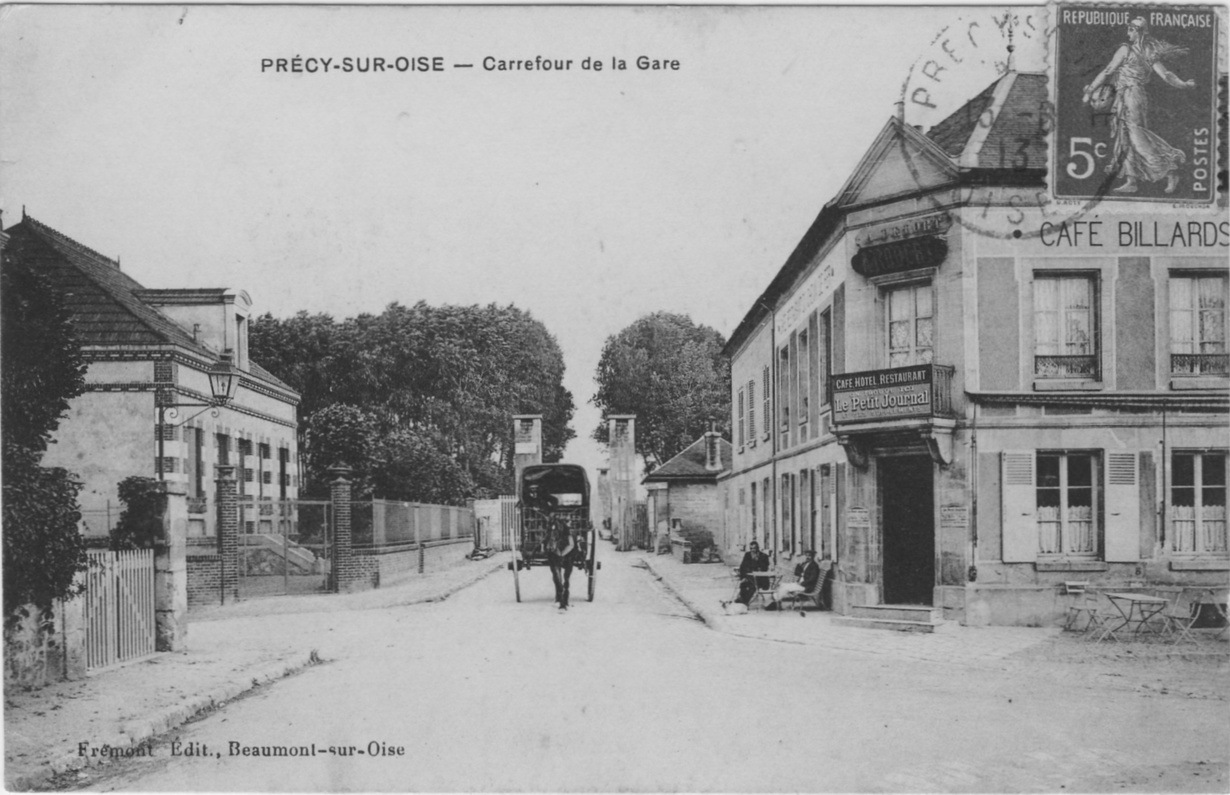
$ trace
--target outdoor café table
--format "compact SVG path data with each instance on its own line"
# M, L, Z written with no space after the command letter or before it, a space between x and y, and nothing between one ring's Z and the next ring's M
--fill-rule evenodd
M757 587L756 592L751 599L761 598L763 604L766 597L771 599L772 595L776 590L783 576L781 572L774 570L749 572L749 576L753 577ZM738 567L732 569L732 575L735 580L735 592L732 600L737 599L739 592L739 586L743 578Z
M1149 626L1148 622L1166 608L1168 600L1158 597L1132 593L1104 593L1119 614L1120 620L1114 624L1108 623L1105 630L1098 638L1099 642L1108 638L1120 640L1117 633L1121 630L1125 630L1135 637L1144 629L1148 628L1156 634L1160 634L1159 630Z

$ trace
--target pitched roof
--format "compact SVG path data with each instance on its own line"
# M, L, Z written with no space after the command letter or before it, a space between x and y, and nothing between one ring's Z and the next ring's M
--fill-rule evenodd
M1011 71L1005 74L930 129L925 136L947 155L960 170L955 176L955 184L1044 184L1047 162L1047 152L1042 113L1047 101L1046 75ZM765 291L756 300L727 340L722 354L731 357L803 272L829 236L841 228L846 210L837 202L851 185L847 182L837 196L825 205ZM890 120L871 148L877 148L886 134L912 136L919 140L924 137L901 122ZM989 127L979 123L988 110L992 121Z
M5 231L9 238L5 253L19 254L33 262L61 294L72 317L73 325L84 347L175 345L211 359L218 353L197 340L185 329L143 299L156 297L161 300L173 295L192 297L223 294L220 289L148 290L122 271L118 263L28 215ZM249 362L249 374L273 386L297 394L295 390L254 362Z
M733 461L732 445L728 440L719 437L718 444L721 466L721 470L714 471L706 469L707 452L706 447L706 435L702 435L688 447L643 479L643 483L689 480L708 480L715 481L720 472L731 469Z
M214 354L195 340L187 331L139 298L141 285L120 270L118 262L110 259L29 216L7 230L10 235L9 252L21 251L34 260L40 269L63 294L67 308L72 312L74 326L85 346L175 344L203 354Z

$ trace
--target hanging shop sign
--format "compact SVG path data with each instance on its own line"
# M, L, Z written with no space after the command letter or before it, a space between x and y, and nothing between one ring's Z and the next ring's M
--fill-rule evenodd
M933 365L918 365L906 367L831 376L832 418L834 425L888 419L893 419L932 415Z
M864 229L856 235L857 253L853 256L851 264L855 272L867 278L923 268L939 267L947 256L948 250L947 241L943 236L951 226L951 217L946 213L938 213Z

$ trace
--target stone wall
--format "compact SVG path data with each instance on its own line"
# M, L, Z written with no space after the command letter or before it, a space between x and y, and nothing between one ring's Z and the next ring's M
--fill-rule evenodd
M53 606L49 623L40 628L39 613L33 605L24 606L29 615L4 633L4 686L35 690L57 681L80 678L85 675L84 642L83 599L79 598L66 602L57 600Z

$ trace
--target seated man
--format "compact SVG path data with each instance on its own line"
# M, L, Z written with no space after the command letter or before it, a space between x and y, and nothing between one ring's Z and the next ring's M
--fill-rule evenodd
M815 558L815 550L806 550L803 554L803 560L795 568L796 582L781 584L774 593L774 601L765 609L774 610L779 610L783 599L790 594L809 593L814 592L820 582L821 570Z
M738 570L738 574L740 578L738 595L733 603L723 602L722 606L729 612L746 612L751 600L755 596L758 586L754 573L767 571L769 567L769 557L762 553L757 542L753 541L748 546L748 550L744 556ZM760 578L763 584L767 582L767 578ZM741 610L736 606L742 606Z

